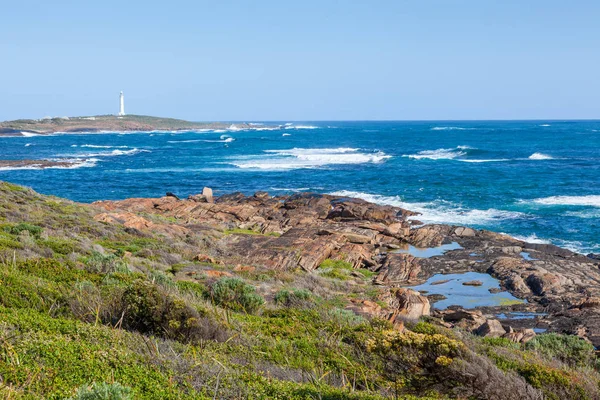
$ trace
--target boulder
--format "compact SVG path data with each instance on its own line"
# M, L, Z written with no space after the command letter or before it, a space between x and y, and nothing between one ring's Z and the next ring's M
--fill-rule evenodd
M462 285L469 286L482 286L483 284L483 282L478 280L473 280L471 281L463 282Z
M375 279L375 283L391 285L394 284L403 284L410 283L416 280L421 268L418 259L409 254L403 253L388 253Z
M471 229L473 228L463 227L459 227L455 229L454 233L456 236L463 237L474 237L476 234L475 230Z
M391 290L392 296L389 302L391 307L394 311L390 319L393 323L399 316L401 319L414 320L418 320L421 316L430 316L430 305L429 300L418 292L414 290L406 288L399 288Z
M493 319L489 319L476 329L475 333L480 336L489 337L499 337L503 336L506 332L499 320Z
M442 313L444 321L452 323L453 325L464 329L470 332L474 332L488 320L483 316L482 311L476 310L471 311L469 310L460 309L458 310L449 310L443 313Z
M211 188L205 187L204 186L202 193L202 195L206 198L207 202L212 203L214 202L213 196L213 192Z
M535 337L536 333L531 329L521 329L515 330L511 327L509 327L509 331L501 337L506 338L515 343L525 343L529 341Z
M558 276L550 273L545 273L535 272L527 277L526 282L529 287L534 294L539 295L544 295L548 291L556 287L560 284L560 280Z

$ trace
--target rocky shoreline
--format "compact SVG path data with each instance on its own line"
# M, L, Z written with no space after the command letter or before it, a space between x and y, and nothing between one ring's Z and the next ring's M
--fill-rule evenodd
M311 274L326 260L340 260L351 264L357 276L372 276L369 285L379 292L377 301L351 299L346 307L360 314L388 319L401 329L404 320L429 315L449 327L457 326L477 334L494 337L503 336L517 342L530 340L537 332L546 331L578 335L600 347L600 261L552 245L527 243L502 234L458 226L421 224L416 213L396 207L379 205L356 199L310 193L272 197L263 191L250 196L235 193L213 198L211 189L202 194L179 200L173 193L161 198L146 198L96 202L92 204L97 221L119 225L128 229L184 239L191 235L202 235L205 247L196 259L215 265L235 265L240 269L258 267L281 271L301 269ZM435 307L439 296L416 292L411 287L424 282L435 274L458 274L468 272L488 274L499 281L500 290L508 292L522 301L490 307L467 307L452 306L442 310ZM193 279L196 274L220 276L228 274L223 270L191 267L176 273L182 279ZM406 249L433 249L450 243L458 246L441 254L424 257L414 256Z

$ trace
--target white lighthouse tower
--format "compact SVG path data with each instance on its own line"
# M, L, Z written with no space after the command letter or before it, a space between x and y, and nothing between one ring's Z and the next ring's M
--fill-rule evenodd
M120 94L120 110L118 115L120 116L124 116L125 115L124 106L124 98L123 91L121 91Z

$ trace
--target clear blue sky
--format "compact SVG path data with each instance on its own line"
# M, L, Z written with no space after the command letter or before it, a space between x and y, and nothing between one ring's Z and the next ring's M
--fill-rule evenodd
M4 0L0 9L0 120L49 116L109 114L118 112L118 91L124 90L127 113L167 116L196 120L497 119L533 119L600 118L600 1L584 0L424 0L402 1L397 0L209 1L118 1Z

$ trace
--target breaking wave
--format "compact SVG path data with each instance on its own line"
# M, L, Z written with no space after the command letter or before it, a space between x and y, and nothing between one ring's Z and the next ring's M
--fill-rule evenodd
M168 141L168 143L195 143L199 142L212 143L229 143L235 141L235 139L230 137L227 137L227 138L219 140L199 139L185 140L181 140L177 141L177 140L172 141Z
M287 150L265 150L266 156L254 156L249 158L237 159L230 163L239 168L250 169L273 170L284 170L308 168L316 168L329 165L379 163L392 157L380 151L374 152L359 152L359 149L353 148L329 148L313 149L295 148Z
M585 196L552 196L543 198L539 198L523 202L531 202L536 204L553 206L554 205L579 206L585 206L600 207L600 195L587 195Z
M447 126L438 126L430 128L430 130L437 131L456 130L475 130L478 128L469 127L465 127Z
M378 204L386 205L390 205L421 213L422 214L411 218L425 223L448 224L471 225L483 225L509 219L517 219L527 217L524 213L493 209L482 210L474 209L466 209L446 201L439 201L416 203L409 203L404 201L398 196L387 196L343 190L332 193L332 195L357 198Z
M458 157L462 157L467 155L469 150L476 150L468 146L458 146L455 148L445 148L433 150L427 150L421 151L415 154L407 154L402 156L414 159L429 159L433 160L454 159Z
M96 145L88 144L85 144L81 145L71 145L71 147L91 148L103 149L118 148L129 148L129 146L121 146L101 145Z
M149 153L152 151L143 149L134 148L129 150L120 150L116 149L111 151L103 152L74 154L66 155L66 157L80 158L101 157L121 156L128 155L134 155L140 153Z
M552 160L553 158L552 156L545 154L537 152L534 153L528 157L528 159L533 160Z

